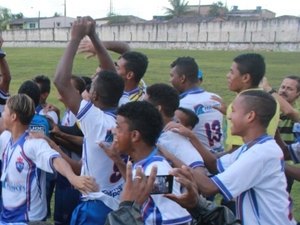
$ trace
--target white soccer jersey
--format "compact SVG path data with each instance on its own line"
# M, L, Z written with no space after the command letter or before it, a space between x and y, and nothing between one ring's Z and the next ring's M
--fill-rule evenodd
M295 142L297 143L294 143L288 146L288 149L290 153L291 158L294 162L295 163L300 163L300 142Z
M123 92L123 93L118 103L118 105L119 107L129 102L130 101L129 96L130 95L126 92Z
M144 204L142 210L142 214L144 221L144 225L156 225L167 224L171 225L187 223L191 221L191 217L189 213L183 208L175 202L165 197L161 194L154 194L156 195L151 195L148 199ZM150 175L151 169L155 164L157 167L157 175L167 175L172 168L164 158L160 156L156 156L154 152L158 150L154 150L147 158L140 161L133 165L133 177L135 174L137 166L141 166L143 168L145 175ZM180 195L180 185L174 179L173 190L173 194Z
M85 200L97 199L102 201L109 207L113 209L118 209L118 199L121 192L124 181L117 167L113 162L99 146L98 143L103 141L112 142L113 138L111 131L116 125L115 115L111 112L105 112L96 107L90 102L82 100L78 114L77 113L77 118L80 124L81 129L84 135L84 139L82 157L82 164L81 175L88 175L94 177L100 188L100 192L89 193L87 196L83 196Z
M76 123L77 119L75 115L68 109L67 108L62 119L61 120L61 125L65 126L69 126L70 127L74 125Z
M0 147L2 158L2 174L1 178L2 184L2 188L3 208L1 214L1 221L8 223L12 223L34 221L42 220L47 215L46 194L46 190L45 186L46 182L45 172L53 173L52 159L59 156L59 154L51 148L45 140L41 139L26 139L28 133L26 132L14 143L12 144L11 133L5 130L0 137Z
M218 110L211 108L219 103L211 99L212 96L220 97L215 94L211 93L199 88L195 88L180 94L180 107L187 108L195 112L200 120L193 130L201 142L206 148L215 152L223 151L223 130L222 126L223 120L223 115Z
M168 131L161 133L157 143L163 147L165 149L171 153L177 158L179 159L188 166L192 168L203 167L204 167L204 162L201 156L195 148L187 138L181 135L171 131Z
M51 118L55 124L58 124L58 116L56 112L54 111L49 111L45 113L44 110L40 110L38 113L39 115L43 115Z
M276 143L274 139L264 134L252 147L248 148L245 144L231 154L225 155L218 160L218 169L220 173L210 179L217 185L220 191L227 200L237 197L236 202L237 217L241 219L244 225L289 225L296 224L292 215L291 203L286 188L287 184L284 172L284 163L283 154L280 148Z

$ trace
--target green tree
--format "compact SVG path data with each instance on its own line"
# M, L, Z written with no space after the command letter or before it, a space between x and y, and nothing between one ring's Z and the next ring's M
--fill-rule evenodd
M24 17L23 14L24 13L13 14L10 12L12 11L7 8L3 7L0 6L0 30L5 30L7 26L8 22L14 19L20 19Z
M171 3L171 8L165 8L166 10L166 14L171 17L179 17L185 14L188 8L188 1L182 0L169 0L170 5Z
M53 16L56 17L60 17L62 15L60 13L56 12L55 12Z
M228 12L227 6L226 8L221 1L216 2L218 3L214 3L210 6L209 15L210 16L216 17L223 16Z

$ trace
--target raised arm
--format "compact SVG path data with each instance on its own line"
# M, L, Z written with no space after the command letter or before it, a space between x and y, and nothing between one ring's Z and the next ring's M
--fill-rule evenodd
M88 35L94 47L99 63L100 66L101 64L101 69L106 70L110 70L114 72L116 72L116 68L115 67L114 62L108 52L104 45L100 40L95 30L95 23L89 16L89 18L91 22L91 29Z
M71 77L72 73L73 63L76 53L78 46L82 38L89 33L92 25L92 22L88 18L84 17L83 18L79 18L73 23L71 31L71 39L67 46L67 47L57 67L56 73L54 79L54 83L56 87L62 98L62 100L69 109L76 115L79 109L80 105L81 97L77 90L73 86L71 83Z
M122 54L128 51L130 51L130 47L128 43L121 41L102 41L102 43L107 50L112 51L119 54ZM78 53L82 53L86 55L86 56L84 57L89 58L96 56L96 51L93 45L93 44L89 38L84 38L80 43L79 47L78 48Z
M5 93L8 93L9 91L9 87L11 79L11 76L8 64L5 58L5 54L0 54L0 71L1 75L0 86L0 90ZM1 36L0 37L0 50L1 50L3 42L3 40Z

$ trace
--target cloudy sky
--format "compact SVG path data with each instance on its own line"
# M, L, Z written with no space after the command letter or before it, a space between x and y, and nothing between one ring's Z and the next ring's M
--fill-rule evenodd
M170 7L168 0L83 0L85 1L77 0L0 0L0 6L8 8L15 14L21 12L23 13L25 17L38 17L39 14L42 17L53 16L55 12L63 15L66 1L66 8L67 16L73 17L90 15L94 18L98 18L105 17L110 10L110 2L112 2L113 13L123 15L134 15L146 19L151 19L153 15L164 15L165 12L164 7ZM254 9L258 6L262 6L263 9L268 9L276 13L276 16L287 15L291 15L300 16L300 0L287 0L283 1L275 0L188 0L189 4L194 5L198 4L205 5L220 1L227 5L230 10L235 5L239 6L239 9Z

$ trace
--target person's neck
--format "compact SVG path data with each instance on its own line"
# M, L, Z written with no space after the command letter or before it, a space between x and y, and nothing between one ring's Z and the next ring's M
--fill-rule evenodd
M197 84L187 84L183 89L182 93L187 91L191 89L198 88L199 88L199 85Z
M12 138L14 143L15 142L24 134L24 133L28 128L28 126L27 125L19 124L17 125L12 127L11 132Z
M266 129L262 128L262 129L249 130L242 138L244 142L244 143L248 143L256 139L265 134L266 134Z
M156 146L150 146L144 143L139 145L133 148L135 149L131 152L130 156L133 160L135 163L148 157L151 153L155 147Z
M163 126L166 126L169 122L173 121L173 118L172 117L168 117L163 114L161 114L163 121Z
M124 88L124 91L129 92L137 88L138 86L138 84L131 82L127 82Z
M253 86L247 85L243 87L238 91L236 92L239 93L240 93L247 90L252 89L256 89L260 87L256 86Z

